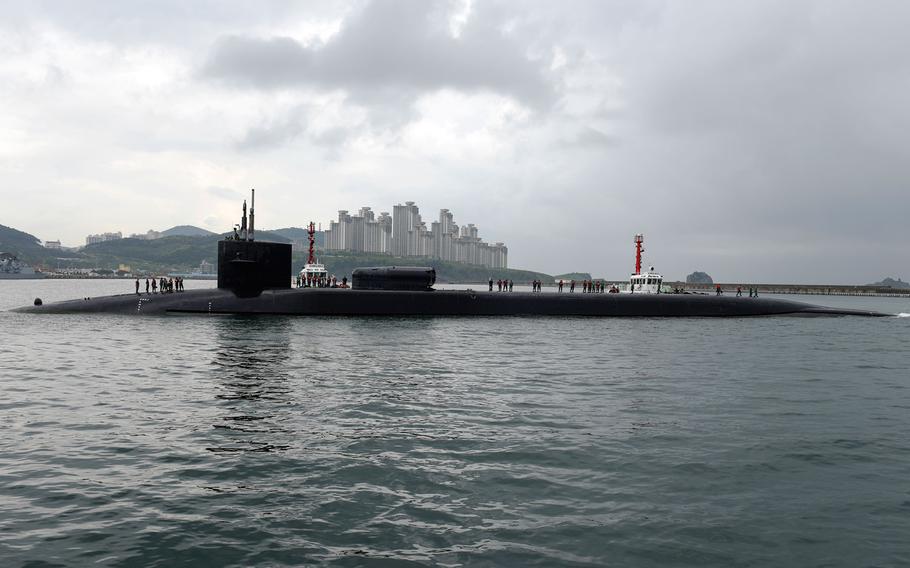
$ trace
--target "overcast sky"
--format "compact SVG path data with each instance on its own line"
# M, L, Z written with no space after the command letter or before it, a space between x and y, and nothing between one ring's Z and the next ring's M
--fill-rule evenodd
M910 193L910 1L755 1L432 2L428 1L246 2L161 1L0 2L0 222L67 245L82 245L86 234L107 231L140 232L188 223L223 232L237 222L241 197L256 187L258 228L326 224L341 209L387 211L396 203L415 200L428 224L448 207L459 224L476 223L484 240L507 242L510 266L554 273L576 269L618 279L632 270L632 234L645 233L647 262L674 279L700 269L723 281L867 283L885 276L910 277L907 221Z

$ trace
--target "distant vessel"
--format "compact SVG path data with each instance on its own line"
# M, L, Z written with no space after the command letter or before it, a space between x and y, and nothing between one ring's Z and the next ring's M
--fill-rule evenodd
M653 271L641 273L642 235L636 235L636 271L631 277L628 293L564 293L502 292L467 290L437 290L433 288L437 276L431 267L379 267L354 269L352 276L352 288L311 286L294 289L291 285L292 265L291 244L254 241L254 214L251 206L248 226L244 201L242 223L235 228L234 236L218 243L218 289L193 290L177 293L147 294L137 293L44 304L36 298L33 306L17 310L29 313L104 313L130 315L173 314L220 314L326 316L562 316L637 317L730 317L784 315L845 315L886 316L878 312L830 308L771 298L750 298L664 293L660 289L663 277ZM324 274L324 267L316 263L311 249L309 261L302 274Z
M22 261L14 254L4 252L0 254L0 279L38 279L45 278L45 275L41 272L36 271L31 267Z

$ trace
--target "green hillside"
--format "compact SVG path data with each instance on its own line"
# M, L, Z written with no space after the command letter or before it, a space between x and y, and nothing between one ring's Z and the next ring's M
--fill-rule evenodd
M179 225L163 231L161 233L162 237L181 236L211 236L217 233L191 225Z
M2 225L0 225L0 252L9 252L21 257L30 252L35 254L38 249L43 249L38 238L30 234Z
M225 237L219 234L208 236L174 236L151 240L144 240L127 238L88 245L82 251L85 259L78 265L107 268L115 268L121 263L129 265L133 270L154 272L189 271L197 267L204 260L215 265L217 260L217 242ZM257 240L272 242L290 242L287 238L266 231L256 231Z
M88 245L78 253L45 249L33 235L0 225L0 252L12 252L31 265L49 268L86 268L115 269L121 264L129 265L134 271L162 273L169 272L188 272L198 267L203 260L213 264L217 263L217 243L224 235L194 236L173 236L152 240L127 238ZM544 273L512 269L491 269L475 265L468 265L425 258L388 256L340 252L320 255L319 260L326 265L327 270L338 277L349 276L356 267L383 266L429 266L435 268L439 282L479 283L502 278L524 284L536 279L552 283L553 277ZM291 228L274 231L257 231L256 240L274 242L290 242L300 229ZM293 253L293 273L298 272L306 262L306 253L301 251Z
M88 245L82 250L86 257L85 264L92 267L115 268L121 263L129 265L135 270L158 272L177 271L185 271L197 266L204 260L214 264L217 256L217 243L222 237L218 235L205 237L191 236L178 236L166 237L154 240L144 240L127 238Z
M308 240L308 233L306 229L297 227L286 227L288 228L274 229L267 230L272 233L277 234L291 240L298 240L306 243ZM321 231L315 231L314 238L316 248L323 248L324 238L324 233Z
M569 281L574 280L578 281L587 280L593 280L591 273L581 272L572 272L554 276L554 279L561 279L565 281Z
M0 252L8 252L14 254L30 265L37 267L52 267L56 265L58 257L76 259L80 257L79 253L57 250L52 250L44 248L36 236L0 224Z

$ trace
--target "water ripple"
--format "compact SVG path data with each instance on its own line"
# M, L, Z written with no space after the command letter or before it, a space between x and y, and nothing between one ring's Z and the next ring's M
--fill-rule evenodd
M148 318L70 317L52 320L3 313L9 330L1 351L0 452L0 553L4 566L74 565L142 566L364 566L565 566L654 565L729 566L900 565L910 559L907 481L910 476L910 381L906 319L618 320L519 318Z

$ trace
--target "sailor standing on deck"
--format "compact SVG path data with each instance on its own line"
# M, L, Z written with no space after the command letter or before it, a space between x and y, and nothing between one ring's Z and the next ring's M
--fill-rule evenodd
M135 290L137 295L140 293L139 290L140 285L139 280L140 279L136 278L135 283Z
M492 277L490 277L489 282L489 291L492 292L493 290L493 281Z

